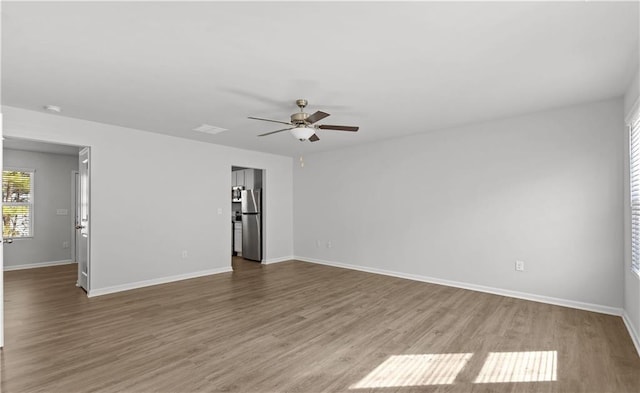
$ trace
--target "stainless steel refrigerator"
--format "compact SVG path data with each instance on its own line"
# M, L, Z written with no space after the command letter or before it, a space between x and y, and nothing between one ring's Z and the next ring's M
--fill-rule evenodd
M249 189L241 191L241 204L242 226L242 258L261 262L262 258L262 238L261 215L261 189Z

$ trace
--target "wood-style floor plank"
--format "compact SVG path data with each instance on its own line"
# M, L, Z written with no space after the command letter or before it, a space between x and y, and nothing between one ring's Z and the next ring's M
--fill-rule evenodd
M640 360L619 317L401 279L294 261L265 266L235 259L233 272L91 298L75 286L75 265L5 272L5 347L0 356L1 392L306 392L399 392L459 392L640 393ZM501 382L475 383L486 361L497 353L515 353L514 359L542 351L556 351L556 380L514 382L518 375L505 372L510 364L501 364ZM363 386L357 384L380 366L395 359L403 363L373 385ZM459 356L450 354L471 354L466 363L427 361L425 356Z

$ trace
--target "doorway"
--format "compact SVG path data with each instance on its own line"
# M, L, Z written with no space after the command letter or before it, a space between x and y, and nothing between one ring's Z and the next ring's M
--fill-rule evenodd
M253 263L260 263L264 262L265 216L265 187L264 170L260 169L240 166L232 166L231 171L231 221L232 231L231 248L232 264L245 261Z
M82 252L78 252L75 230L77 205L80 200L76 195L75 174L80 178L82 161L86 159L88 164L88 157L81 157L80 153L83 148L76 146L6 137L3 144L3 162L4 172L8 169L19 169L30 175L32 191L24 200L29 202L29 206L24 210L23 216L15 217L8 216L10 211L3 211L3 224L12 223L9 227L3 225L3 237L13 239L13 243L3 248L3 270L16 270L77 263L82 256ZM88 237L87 233L85 254L86 274L84 290L88 289L89 280ZM89 189L87 186L86 207L88 212ZM88 183L88 167L86 179ZM78 284L81 278L79 274Z

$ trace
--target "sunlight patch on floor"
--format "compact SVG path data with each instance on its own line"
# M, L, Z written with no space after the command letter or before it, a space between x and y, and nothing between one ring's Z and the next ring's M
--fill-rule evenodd
M557 381L557 351L527 351L523 352L490 352L479 374L474 383L495 383L518 382L530 382L553 381Z
M458 374L464 367L473 355L472 353L452 353L450 354L430 354L396 355L390 357L360 381L349 388L351 389L378 388L453 384Z

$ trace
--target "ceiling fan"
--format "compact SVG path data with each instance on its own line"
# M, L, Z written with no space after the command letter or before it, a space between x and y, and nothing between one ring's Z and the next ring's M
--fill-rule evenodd
M250 119L279 123L288 125L289 127L258 135L260 137L269 135L285 131L290 131L293 136L301 141L306 141L315 142L319 140L316 131L320 129L325 130L350 131L355 133L360 128L356 126L322 125L316 125L315 123L331 115L321 111L317 111L311 115L303 111L309 102L305 99L298 99L295 104L300 108L300 112L295 113L291 115L291 121L287 122L249 116Z

